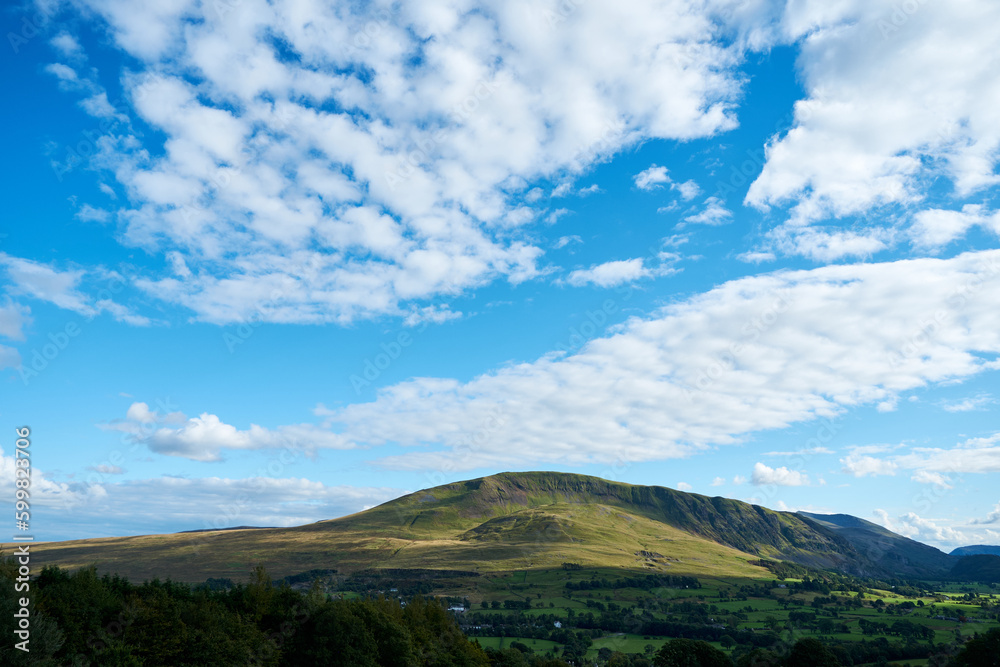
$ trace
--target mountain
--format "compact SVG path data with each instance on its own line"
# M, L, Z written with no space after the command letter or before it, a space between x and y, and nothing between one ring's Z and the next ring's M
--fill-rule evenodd
M883 572L905 577L934 578L949 572L956 562L955 558L933 547L899 535L871 522L849 515L841 514L823 515L799 511L799 515L822 526L843 537L867 560Z
M967 581L989 582L994 583L1000 582L1000 556L993 554L974 554L960 557L950 572L950 576L955 579Z
M994 545L973 545L969 546L957 547L949 553L954 556L962 556L987 554L1000 556L1000 546Z
M775 559L862 575L892 576L950 571L952 557L853 517L780 512L726 498L687 493L663 487L634 485L574 474L546 472L505 473L448 484L413 493L353 515L292 528L254 528L120 538L110 538L32 545L38 563L74 567L96 563L101 571L118 572L132 579L164 577L197 582L212 577L242 578L252 564L264 563L273 576L287 576L318 569L350 573L368 569L449 570L471 575L539 568L558 568L564 563L699 576L766 577L759 559Z

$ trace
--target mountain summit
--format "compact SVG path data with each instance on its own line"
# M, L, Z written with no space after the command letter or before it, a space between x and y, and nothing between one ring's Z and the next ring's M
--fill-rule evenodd
M241 576L249 563L266 562L273 574L284 576L321 568L349 572L371 568L451 570L480 573L556 567L569 562L591 567L609 567L698 575L762 576L761 559L790 561L802 565L860 575L934 578L945 576L958 559L856 517L777 511L731 499L684 492L664 487L627 484L584 475L552 472L510 472L423 489L353 515L292 528L239 529L165 535L76 541L38 545L39 558L47 564L71 567L97 562L100 569L134 577L166 576L195 582L210 577Z

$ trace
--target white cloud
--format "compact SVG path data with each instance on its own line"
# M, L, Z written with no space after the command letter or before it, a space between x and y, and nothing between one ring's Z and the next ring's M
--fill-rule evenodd
M152 323L148 318L134 314L131 310L108 297L113 295L107 286L113 286L116 292L123 288L124 280L119 274L101 269L92 270L76 269L60 270L36 261L11 256L0 252L0 267L5 268L8 276L13 283L12 293L29 296L88 317L93 317L103 312L109 313L118 321L138 326L145 326ZM99 283L90 296L81 289L85 283Z
M842 466L842 472L858 477L887 475L888 476L894 476L899 466L891 461L870 456L852 454L841 460Z
M1000 472L1000 432L989 437L971 438L950 448L938 447L911 447L909 451L880 458L861 454L858 448L849 456L841 461L844 466L842 471L858 477L869 475L892 475L901 470L912 471L911 480L920 483L931 484L948 489L953 487L953 475L993 473ZM879 453L878 448L870 448L872 453Z
M24 340L24 327L31 323L30 309L6 297L0 304L0 335L8 339L18 341Z
M648 139L706 137L736 126L733 109L741 87L738 50L716 39L725 31L707 9L661 0L622 4L583 3L564 13L557 1L515 0L468 7L439 2L381 8L371 5L313 7L304 13L294 1L244 4L224 17L210 4L135 5L84 1L83 5L104 21L117 46L135 59L121 78L138 118L156 131L140 137L123 128L107 137L96 160L118 179L132 203L113 213L124 225L124 242L157 254L181 252L192 276L150 275L135 284L158 298L190 308L199 319L219 323L239 321L256 310L266 320L285 322L343 322L384 313L403 315L414 305L504 279L517 283L538 275L539 250L530 233L515 226L539 224L519 206L539 179L575 180L595 163ZM154 135L167 138L162 147L148 143Z
M764 262L769 262L773 261L777 258L773 252L765 251L747 251L737 256L737 259L744 262L758 264Z
M885 510L879 509L874 512L876 522L892 531L909 538L936 546L947 552L953 547L976 543L981 543L990 539L990 532L974 531L966 528L940 525L943 520L924 518L913 512L907 512L893 520ZM991 537L996 540L996 532Z
M684 220L686 223L699 224L714 226L726 224L732 220L732 212L725 208L722 201L716 197L712 196L705 199L705 207L701 212L685 217Z
M801 450L791 451L774 451L766 452L762 455L767 456L792 457L792 456L807 457L816 455L833 454L834 452L828 448L823 446L817 446L813 447L807 448Z
M872 229L862 232L821 229L810 227L787 226L776 229L769 235L775 244L776 248L788 254L798 254L819 262L830 262L847 257L855 257L866 258L889 247L893 232L880 229Z
M967 204L960 211L954 210L932 209L922 210L915 215L909 233L915 245L921 249L935 251L964 236L971 227L980 226L1000 235L1000 211L985 211L981 205Z
M971 438L951 448L933 447L920 447L912 448L909 453L893 457L893 461L901 467L911 470L924 471L936 473L991 473L1000 472L1000 433L987 438Z
M68 507L102 498L107 493L101 485L85 485L54 482L48 473L32 462L31 471L31 506L38 508ZM15 455L7 456L0 447L0 492L7 498L14 498L17 465Z
M82 49L79 43L73 36L66 32L61 32L50 40L50 43L65 56L69 57L82 54Z
M14 348L0 344L0 369L9 368L19 368L22 364L22 359L20 353Z
M188 478L165 476L159 478L116 481L107 478L115 472L92 472L92 476L100 480L99 484L76 483L60 485L50 496L38 519L45 519L44 512L53 512L73 508L75 539L96 535L119 535L175 532L181 530L217 529L244 525L259 526L295 526L338 517L360 511L403 495L407 491L385 487L362 487L346 485L329 485L304 478L262 476L238 479L214 477ZM197 545L203 536L193 533L192 544ZM286 467L276 459L274 463L277 470Z
M126 472L122 467L110 464L102 464L94 466L88 466L86 469L103 475L120 475Z
M671 185L671 189L677 190L683 200L688 201L700 194L701 189L696 182L692 180L689 180L682 183L674 183Z
M650 191L661 188L666 184L671 183L671 179L668 175L668 171L666 167L654 164L645 170L632 177L637 188L646 191Z
M711 486L715 487L724 485L727 483L726 482L725 478L721 477L717 477L712 480Z
M285 449L312 452L323 448L348 449L355 446L331 431L309 424L281 426L273 430L253 424L246 430L241 430L220 420L215 414L203 413L197 417L188 418L180 412L165 414L150 410L147 404L137 401L130 406L125 419L99 425L105 430L119 431L127 434L132 442L145 445L152 451L164 455L175 456L206 462L221 460L223 450Z
M676 486L677 490L683 491L687 492L693 489L693 485L683 482L678 482Z
M950 478L947 477L941 474L924 470L919 470L911 478L912 481L925 484L930 484L947 489L953 488Z
M79 292L78 288L86 272L82 270L73 270L59 271L41 263L0 253L0 265L4 266L10 278L21 292L41 300L49 302L59 307L85 315L94 315L95 311L86 296Z
M991 512L989 512L985 518L971 521L974 524L992 524L1000 522L1000 503L998 503Z
M945 411L953 413L960 412L966 412L982 410L996 402L991 395L985 394L975 396L966 398L957 402L945 402L940 405Z
M74 86L80 83L78 75L74 69L61 63L53 63L46 66L44 69L47 73L51 74L57 78L61 84Z
M634 258L627 260L616 260L597 265L587 269L578 269L573 271L567 276L566 281L570 285L578 287L590 284L603 288L614 287L641 279L664 274L659 270L646 267L642 258Z
M992 46L1000 16L1000 5L991 2L923 3L899 25L892 20L900 5L890 0L846 0L836 3L787 3L783 9L779 27L762 40L795 41L801 46L797 64L807 96L795 103L793 127L768 143L763 171L750 187L745 202L758 207L793 204L790 223L778 229L778 237L794 234L802 225L827 218L860 214L882 205L914 206L922 200L925 184L940 176L952 183L957 199L1000 181L996 171L1000 136L994 113L1000 94L1000 57ZM914 233L917 243L935 247L960 234L966 220L920 220ZM870 234L868 240L854 238L854 248L842 247L857 256L884 247L884 239ZM824 245L843 246L848 238ZM792 243L789 250L805 252Z
M445 378L417 378L381 389L374 400L323 413L345 439L363 446L390 443L419 448L380 461L381 465L410 469L450 467L454 470L529 461L571 463L653 460L687 456L710 446L738 442L750 433L835 415L854 406L872 405L919 387L997 370L993 356L1000 352L1000 251L985 251L942 260L933 258L876 264L836 265L808 271L785 271L732 281L701 295L668 306L644 319L634 318L607 337L592 339L575 354L550 354L532 362L512 364L464 382ZM979 449L965 451L969 466L989 463L992 445L984 440ZM928 465L892 459L902 470L931 469ZM830 446L826 441L805 442L802 449Z
M736 485L741 485L745 483L746 483L747 479L743 476L739 475L735 475L733 479L733 483Z
M553 247L556 249L560 249L574 243L581 243L583 242L581 237L577 235L561 236L556 242Z
M107 222L110 218L110 213L106 210L94 207L84 203L77 212L76 215L77 219L87 222L98 222L102 223Z
M805 473L785 467L772 468L758 461L752 470L751 481L754 485L761 486L767 485L788 486L804 486L809 485L809 481L808 477Z

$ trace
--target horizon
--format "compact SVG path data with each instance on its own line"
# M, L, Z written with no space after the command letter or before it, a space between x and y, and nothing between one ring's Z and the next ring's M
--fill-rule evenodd
M345 516L452 479L543 469L741 500L778 510L852 515L941 550L1000 542L1000 137L993 100L1000 99L1000 56L994 48L1000 5L974 0L958 4L844 1L835 7L785 2L478 3L474 6L324 7L309 15L284 2L181 3L171 7L37 1L6 7L4 181L9 186L0 243L1 488L5 504L15 498L16 428L31 428L31 533L39 542L166 533L260 523L285 527Z

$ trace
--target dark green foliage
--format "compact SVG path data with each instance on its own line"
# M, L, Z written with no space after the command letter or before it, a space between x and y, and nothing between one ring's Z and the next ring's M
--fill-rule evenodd
M32 582L29 593L14 593L15 568L9 558L0 562L0 624L7 636L12 636L16 594L32 598L30 655L5 645L0 650L0 665L54 667L61 665L115 667L199 667L203 666L304 667L312 665L355 667L487 667L490 663L479 644L469 642L438 601L415 598L404 609L399 602L384 599L328 600L316 589L305 595L286 586L275 587L262 568L255 569L249 585L195 586L155 580L136 586L121 578L97 577L93 567L70 574L48 567Z
M804 638L795 643L785 662L785 667L840 667L840 662L832 651L817 639L813 638Z
M995 629L979 637L969 640L955 658L950 663L950 667L1000 667L1000 629Z
M652 663L658 667L732 667L732 661L726 654L705 641L685 639L674 639L664 644Z
M987 583L995 583L1000 582L1000 556L989 554L978 554L961 557L951 570L950 577L957 580L968 581L975 581Z

